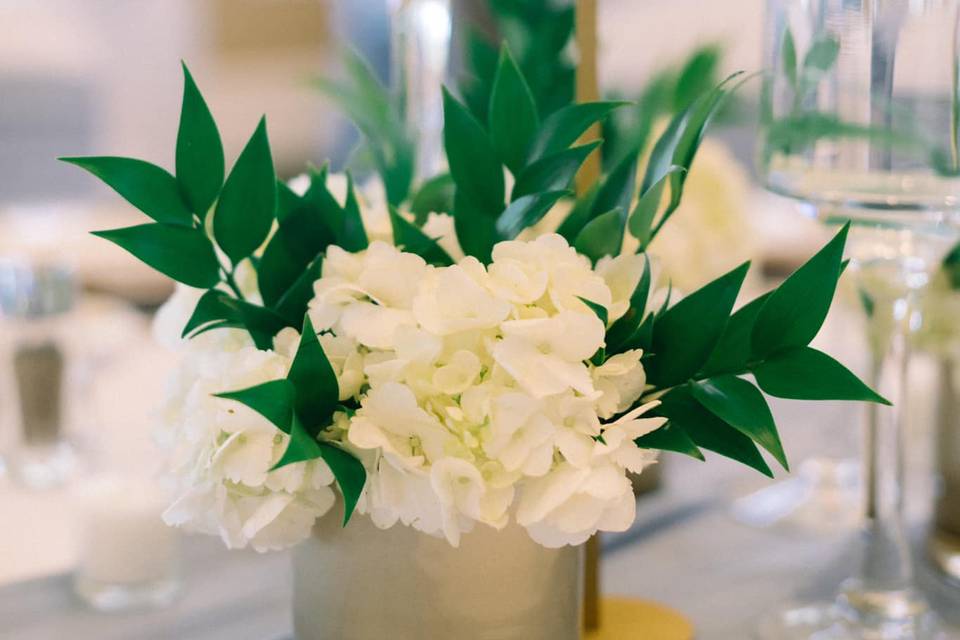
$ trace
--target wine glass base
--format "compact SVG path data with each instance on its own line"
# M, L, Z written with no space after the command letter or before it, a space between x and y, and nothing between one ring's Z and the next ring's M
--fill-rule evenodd
M800 605L775 612L762 618L758 625L756 636L757 640L947 640L936 614L924 608L915 614L897 618L880 618L874 615L862 617L855 611L842 604L825 602L808 605Z
M858 461L850 459L813 458L803 461L796 476L778 482L736 500L732 507L732 516L739 522L748 526L762 528L774 526L821 534L831 534L851 530L859 525L862 494L860 478L861 468Z

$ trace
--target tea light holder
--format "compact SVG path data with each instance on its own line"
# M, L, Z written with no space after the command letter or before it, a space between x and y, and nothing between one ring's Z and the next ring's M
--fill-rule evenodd
M152 481L104 475L84 483L76 492L76 503L79 519L78 562L74 578L74 591L90 606L101 611L123 611L134 609L162 607L171 603L178 594L180 583L179 533L162 522L161 514L166 503L164 492Z

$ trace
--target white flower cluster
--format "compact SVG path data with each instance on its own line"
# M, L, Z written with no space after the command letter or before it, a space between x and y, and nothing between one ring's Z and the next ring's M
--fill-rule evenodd
M626 471L639 472L654 460L653 452L637 448L632 440L663 425L662 418L640 418L649 406L641 407L602 427L601 423L636 403L646 385L639 350L618 354L596 367L587 362L604 343L605 327L581 298L607 307L611 321L624 314L645 265L642 256L626 255L601 261L595 270L558 235L547 235L530 242L514 241L497 244L489 267L469 257L450 267L432 268L419 257L378 241L359 254L330 247L309 313L340 380L341 400L356 399L361 406L349 420L342 414L334 433L368 468L368 482L358 508L384 529L399 522L431 534L443 535L453 544L477 522L502 528L512 516L545 546L578 544L598 530L624 530L634 519L634 499Z
M655 459L655 452L636 447L632 440L663 425L663 418L640 417L653 405L642 406L610 422L638 402L646 383L639 350L620 353L596 367L588 361L604 343L605 326L582 298L606 307L611 322L624 314L644 268L643 256L627 255L601 260L595 269L558 235L497 244L489 267L470 257L440 269L379 239L357 254L330 246L309 312L326 354L337 374L342 401L360 404L354 415L339 412L326 436L339 442L363 461L369 475L357 509L385 529L399 522L456 544L477 522L499 528L513 518L546 547L581 543L598 530L624 531L634 519L634 499L627 471L638 473ZM167 523L221 536L228 546L266 550L288 547L308 537L313 523L334 505L333 476L323 460L292 464L272 472L289 438L251 408L213 395L285 377L300 337L291 329L279 334L271 351L258 351L244 331L229 329L208 332L181 345L186 351L162 416L173 451L173 468L180 483L177 499L164 515ZM179 332L201 292L181 287L158 317L159 334ZM433 217L439 235L448 220ZM256 283L252 280L242 287L255 297Z

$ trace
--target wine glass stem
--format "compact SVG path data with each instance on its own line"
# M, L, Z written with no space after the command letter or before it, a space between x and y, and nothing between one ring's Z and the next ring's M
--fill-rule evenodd
M917 604L911 588L913 580L911 556L903 524L903 432L906 415L907 376L911 327L916 312L911 309L912 293L886 304L876 304L867 322L873 360L871 382L894 406L869 403L865 435L865 512L863 556L857 576L844 585L842 599L862 616L899 617L909 616Z

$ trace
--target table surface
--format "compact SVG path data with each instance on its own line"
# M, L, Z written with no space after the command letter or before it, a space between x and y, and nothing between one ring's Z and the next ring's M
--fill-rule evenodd
M856 531L850 518L839 517L834 531L813 532L782 527L753 528L738 523L730 513L734 498L773 483L727 460L712 456L706 464L680 457L666 457L663 467L665 481L661 490L639 499L636 525L625 533L605 536L601 574L603 593L652 599L681 611L694 622L700 640L737 640L749 638L756 618L794 599L829 599L855 562ZM184 587L176 603L166 609L141 613L104 615L86 609L72 593L69 573L73 563L72 524L69 491L28 492L6 479L0 483L0 639L23 640L169 640L284 640L291 637L289 555L225 551L218 539L184 537ZM156 399L172 358L148 342L143 321L126 317L131 338L122 356L100 366L93 390L98 402L110 408L98 414L96 432L110 435L111 448L123 450L126 458L150 455L145 411ZM857 406L828 403L813 405L774 402L786 446L795 461L824 449L826 442L855 443L859 419ZM960 589L945 586L921 563L919 580L951 627L949 638L960 638ZM908 490L911 520L920 534L931 496L922 454L911 454L913 473ZM819 342L827 349L855 351L844 339L850 326L833 319Z

